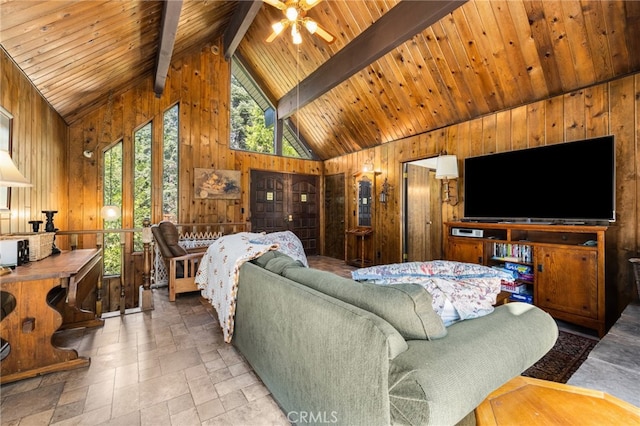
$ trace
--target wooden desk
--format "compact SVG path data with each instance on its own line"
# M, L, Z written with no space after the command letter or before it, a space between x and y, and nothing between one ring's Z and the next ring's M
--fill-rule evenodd
M76 350L56 347L52 342L52 338L57 329L84 326L97 326L103 324L103 320L97 317L95 312L81 309L80 305L96 286L102 276L101 249L86 249L69 251L18 267L10 274L0 277L0 286L4 300L10 293L15 299L15 305L12 310L5 313L0 324L0 337L10 345L10 351L0 363L0 383L7 383L43 374L87 366L91 363L89 358L79 357Z

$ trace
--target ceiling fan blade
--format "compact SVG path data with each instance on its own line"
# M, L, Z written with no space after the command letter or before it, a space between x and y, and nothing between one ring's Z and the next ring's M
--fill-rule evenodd
M284 2L277 0L263 0L263 2L268 4L279 9L280 10L284 10L286 9L286 5Z
M315 6L323 0L300 0L299 2L299 6L302 10L306 11L310 9Z
M334 36L319 25L317 25L317 30L316 28L315 34L323 39L328 43L333 43L335 40L335 36Z
M272 42L276 39L279 34L280 33L272 32L266 40L267 43L271 43Z

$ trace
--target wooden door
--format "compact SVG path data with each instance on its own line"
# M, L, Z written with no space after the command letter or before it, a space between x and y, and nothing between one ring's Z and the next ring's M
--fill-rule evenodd
M252 170L251 175L250 194L251 223L253 232L274 232L290 230L300 238L307 255L318 255L319 227L319 193L318 176L312 175L304 175Z
M573 249L565 247L560 248L537 246L534 250L535 263L534 282L534 303L541 308L546 308L590 318L598 318L597 254L595 250L589 251L581 249Z
M435 179L433 171L425 167L406 163L404 167L404 177L403 182L404 188L403 257L404 261L426 261L442 258L442 234L439 227L434 227L432 223L441 223L440 199L439 195L441 182Z
M312 175L302 175L294 174L289 176L290 180L289 205L288 204L289 217L289 222L293 221L293 227L291 230L301 239L306 255L319 255L319 193L318 176Z
M255 171L251 171L250 208L252 232L265 232L270 233L289 229L288 217L284 216L286 208L285 203L285 175L273 172Z
M325 208L325 245L324 254L330 257L344 260L345 256L344 250L345 242L345 178L344 174L333 175L325 176L324 206Z

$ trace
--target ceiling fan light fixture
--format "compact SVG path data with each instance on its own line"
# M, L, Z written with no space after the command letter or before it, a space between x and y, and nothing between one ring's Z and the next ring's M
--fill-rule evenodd
M280 21L272 25L273 31L266 40L267 43L271 43L286 29L291 26L292 27L291 34L293 43L297 45L302 44L302 37L300 31L301 26L305 27L308 32L321 38L328 43L335 41L335 37L313 19L306 17L307 12L313 7L319 4L322 0L262 0L266 3L284 12L285 18Z
M299 13L298 14L298 9L295 7L292 6L287 8L285 14L288 20L293 22L297 20Z
M318 24L313 20L309 18L305 18L304 23L305 27L311 34L315 34L318 29Z
M285 28L285 23L284 25L283 21L281 21L274 23L272 26L273 32L274 30L275 35L279 35Z
M300 33L297 28L297 24L294 24L292 27L292 31L291 33L293 41L293 43L297 45L302 43L302 38Z

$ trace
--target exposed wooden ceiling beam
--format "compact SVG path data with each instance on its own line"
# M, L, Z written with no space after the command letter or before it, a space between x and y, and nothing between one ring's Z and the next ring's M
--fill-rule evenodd
M160 42L156 60L156 70L154 84L154 90L156 97L160 97L163 92L170 63L173 51L183 0L165 0L164 3L161 27Z
M417 1L403 0L395 6L346 46L318 68L299 84L299 88L294 88L280 99L277 106L278 118L286 118L324 94L412 37L430 26L465 3L468 0Z
M252 1L240 1L237 7L224 34L224 54L227 61L231 58L254 19L262 6L263 2L262 0L254 0Z

